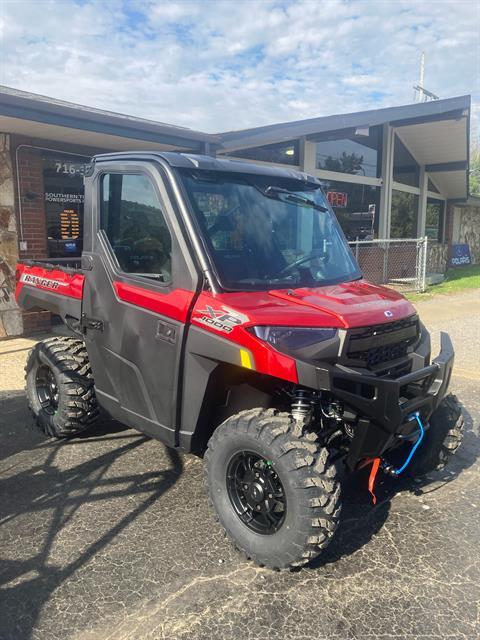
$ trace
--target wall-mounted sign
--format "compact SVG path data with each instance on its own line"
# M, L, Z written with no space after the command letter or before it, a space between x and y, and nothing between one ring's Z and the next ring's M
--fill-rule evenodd
M75 210L66 209L61 212L60 217L60 221L61 239L75 239L79 237L80 233L80 222L78 213Z
M45 192L45 202L52 202L64 204L66 203L73 204L83 204L84 200L84 194L78 193L65 193L57 192L59 193L51 192Z
M327 191L327 199L332 207L337 207L346 208L348 203L348 194L343 192L331 191Z
M469 246L468 244L453 244L450 262L451 266L454 267L469 265L471 264L471 258Z
M55 171L57 174L70 175L85 175L86 169L88 165L84 163L61 162L57 161L55 163Z
M81 255L83 243L82 238L84 197L84 179L85 169L88 165L88 158L79 156L72 157L67 154L63 157L60 152L46 152L43 157L44 207L45 207L48 257L57 258L77 256Z

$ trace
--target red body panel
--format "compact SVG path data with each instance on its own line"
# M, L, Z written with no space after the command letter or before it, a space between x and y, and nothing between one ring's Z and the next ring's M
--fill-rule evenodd
M18 262L16 272L16 288L15 295L17 302L21 291L24 286L31 287L80 300L82 299L85 278L82 274L70 273L65 271L60 268L56 269L49 269L37 266L29 266Z
M248 316L248 325L272 325L350 328L390 322L407 317L415 313L414 307L396 291L367 283L364 279L353 282L315 288L294 289L290 295L287 290L276 290L256 292L209 294L217 302Z
M292 382L298 383L295 359L279 352L250 333L247 328L255 325L348 328L374 325L401 319L413 314L415 310L411 304L395 291L360 281L315 288L213 294L208 292L202 292L195 303L191 319L193 324L247 349L254 359L253 366L256 371ZM150 310L180 322L187 322L189 308L196 293L177 288L167 294L114 280L113 285L118 299L133 305ZM33 287L77 299L82 299L84 280L84 275L65 272L61 268L53 270L19 263L17 267L17 281L16 294L17 300L23 286Z
M315 288L305 288L290 291L284 290L216 294L202 293L196 303L192 315L192 323L249 349L255 359L254 366L257 371L293 382L298 382L295 360L277 351L248 332L245 328L257 325L350 328L384 323L407 317L415 312L413 306L395 291L360 281Z
M294 325L303 325L307 308L314 311L308 314L309 320L314 322L313 326L329 327L334 326L349 328L374 325L389 322L407 317L415 312L414 307L399 293L391 289L371 284L362 279L356 281L321 287L296 289L291 296L285 290L277 291L270 291L270 296L286 301L297 308L297 320ZM281 324L287 324L282 320Z
M233 296L245 296L245 300L250 294L214 294L202 292L197 300L193 310L191 320L192 324L212 332L249 350L254 359L253 366L256 371L280 378L297 384L298 380L295 360L277 351L247 331L246 327L256 324L253 315L254 309L242 304L242 312L237 300L233 299L234 304L229 304ZM238 324L221 321L224 315L238 319Z
M168 293L162 293L117 281L114 281L113 284L117 297L123 301L152 311L181 322L185 322L187 317L189 307L194 296L194 292L181 289L176 289Z

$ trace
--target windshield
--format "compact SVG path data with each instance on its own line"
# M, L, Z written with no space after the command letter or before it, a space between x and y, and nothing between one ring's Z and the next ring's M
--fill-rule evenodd
M312 287L357 279L361 274L337 221L320 188L309 189L302 181L261 176L202 171L180 170L183 182L222 287L231 290Z

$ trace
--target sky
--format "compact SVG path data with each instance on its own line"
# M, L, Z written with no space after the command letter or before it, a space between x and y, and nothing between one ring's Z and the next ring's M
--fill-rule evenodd
M0 0L0 84L81 104L211 132L223 131L299 119L412 103L414 85L418 83L421 51L426 51L425 87L442 98L472 94L476 135L480 110L480 0L313 0L305 1L269 0L183 1L113 0Z

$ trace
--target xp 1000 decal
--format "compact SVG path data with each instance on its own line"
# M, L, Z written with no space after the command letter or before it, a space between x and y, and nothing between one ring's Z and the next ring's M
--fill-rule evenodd
M219 309L216 309L209 305L205 305L205 308L198 311L200 315L196 317L196 320L201 323L212 327L218 330L226 333L230 333L234 327L243 324L249 320L248 316L223 306Z

